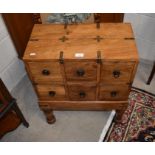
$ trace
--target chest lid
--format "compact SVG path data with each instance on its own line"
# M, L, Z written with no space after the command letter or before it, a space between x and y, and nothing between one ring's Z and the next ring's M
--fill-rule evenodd
M130 23L103 23L99 25L95 24L84 24L68 25L68 26L60 24L36 24L34 27L24 55L24 60L55 60L59 59L61 50L63 54L64 59L70 60L77 59L96 59L97 55L97 51L101 51L101 57L105 59L138 59L138 55L133 33Z

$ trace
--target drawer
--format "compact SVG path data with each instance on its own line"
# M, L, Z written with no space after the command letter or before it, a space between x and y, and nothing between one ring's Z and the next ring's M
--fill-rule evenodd
M111 101L116 100L126 100L128 99L129 91L129 86L127 85L102 85L101 87L100 85L99 96L99 100Z
M134 62L103 62L103 63L101 67L101 82L103 82L107 84L107 83L111 84L112 83L129 83L130 81L130 80L132 73L134 65Z
M70 100L81 101L88 101L95 100L96 98L96 86L94 85L89 86L85 85L87 86L80 84L75 84L71 85L68 85L69 95Z
M97 78L97 66L96 62L90 61L89 62L83 61L80 61L76 62L65 62L65 67L66 77L68 81L80 80L84 80L89 81L87 80L91 81L90 80L94 81L93 80L95 81Z
M38 95L39 99L52 100L65 100L65 98L66 100L65 89L63 85L37 85L36 88Z
M28 62L29 69L32 77L35 82L49 82L58 81L62 82L63 80L61 73L61 71L59 62Z

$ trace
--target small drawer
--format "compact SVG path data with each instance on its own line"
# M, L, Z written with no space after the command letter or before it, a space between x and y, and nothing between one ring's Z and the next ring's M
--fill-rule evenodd
M103 62L102 66L101 67L101 82L103 82L107 84L107 83L109 84L118 82L116 83L129 83L130 81L130 80L132 73L134 65L134 62Z
M42 82L46 81L44 82L48 81L49 82L58 81L62 82L63 80L61 73L60 65L59 62L28 62L28 66L32 77L35 82L41 82L44 81Z
M94 81L97 79L97 66L96 62L90 61L89 62L83 61L79 61L77 62L65 62L65 67L66 77L68 81L84 80L89 81L91 80Z
M128 99L129 91L129 86L127 85L103 85L101 86L100 87L99 96L99 100L111 101L120 100L120 101L122 100L126 100Z
M36 88L38 95L39 99L52 100L65 100L65 98L66 100L65 89L63 85L37 85Z
M90 101L95 100L96 96L96 86L92 85L93 86L87 86L80 84L72 84L74 85L70 85L68 86L69 92L69 96L70 100L81 101Z

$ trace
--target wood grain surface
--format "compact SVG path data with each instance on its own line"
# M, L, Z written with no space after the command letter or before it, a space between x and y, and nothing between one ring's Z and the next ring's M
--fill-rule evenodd
M133 32L130 23L106 23L100 24L100 28L96 28L96 24L84 24L68 25L66 29L64 29L64 25L50 25L35 25L32 32L30 40L27 47L23 58L26 64L26 68L31 79L33 81L34 87L38 96L40 108L44 111L48 123L54 122L53 110L110 110L115 109L117 113L117 118L120 119L127 105L129 92L135 75L138 62L138 54Z
M130 86L126 85L121 84L123 85L118 84L110 85L106 84L108 85L101 85L100 88L99 96L99 100L102 100L107 101L105 100L112 101L117 101L128 100L129 91L129 87Z
M61 73L60 66L59 62L51 62L53 61L48 62L44 61L46 62L28 62L28 64L31 74L33 80L38 83L39 82L46 82L46 81L50 82L57 81L61 81L62 83L63 79ZM45 70L47 73L47 75L45 74L44 73Z
M45 25L39 24L34 26L29 43L28 43L23 59L26 60L54 60L59 58L60 51L64 51L64 59L75 59L75 53L84 53L83 59L96 59L96 53L99 49L102 53L102 59L116 59L127 60L125 59L131 60L138 59L137 49L135 42L132 38L134 37L133 34L132 29L130 24L121 24L123 23L115 24L112 23L108 24L101 24L100 29L96 29L96 24L87 24L73 25L69 25L65 30L63 25ZM99 42L95 39L98 35L103 39ZM65 36L67 40L63 42L60 39ZM31 53L35 53L35 56L30 56ZM130 39L124 39L128 37Z
M43 85L44 84L40 85L42 84L38 85L37 84L36 88L38 92L39 98L41 100L45 99L50 100L67 100L65 92L65 89L63 85L54 85L56 84L50 85L45 84Z

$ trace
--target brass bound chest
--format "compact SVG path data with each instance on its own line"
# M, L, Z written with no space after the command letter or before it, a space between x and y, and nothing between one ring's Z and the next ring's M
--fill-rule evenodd
M115 109L117 113L117 120L121 119L121 117L128 104L128 97L138 63L138 55L133 33L130 23L119 23L115 24L111 23L103 24L96 24L63 25L56 25L50 24L46 25L42 24L35 25L32 31L23 59L25 63L27 71L39 99L39 105L45 114L48 123L55 123L55 118L53 114L53 110L110 110Z

